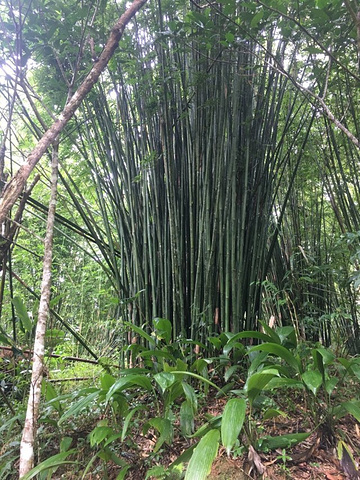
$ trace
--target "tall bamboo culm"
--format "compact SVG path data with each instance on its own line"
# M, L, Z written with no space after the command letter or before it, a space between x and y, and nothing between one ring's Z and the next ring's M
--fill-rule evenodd
M301 132L291 126L296 121L304 128L311 122L297 96L285 95L290 83L274 66L274 58L283 59L285 46L272 40L271 31L264 40L265 50L250 40L242 39L228 47L215 39L223 39L226 20L215 12L208 12L208 40L192 20L203 14L196 10L181 21L188 28L181 31L175 17L179 12L162 12L160 5L152 7L152 20L147 10L147 26L152 21L161 33L145 33L138 27L137 35L128 38L128 48L118 53L109 69L107 80L86 102L84 114L88 120L81 132L88 148L82 153L87 156L93 174L109 246L106 254L117 282L120 301L119 319L129 319L138 326L149 324L154 317L165 317L172 321L174 338L181 336L204 342L210 333L256 328L261 311L261 289L266 273L275 198L281 175L293 153L281 147L287 131L291 129L294 142ZM175 29L166 33L169 24ZM283 128L281 136L278 131L280 124Z

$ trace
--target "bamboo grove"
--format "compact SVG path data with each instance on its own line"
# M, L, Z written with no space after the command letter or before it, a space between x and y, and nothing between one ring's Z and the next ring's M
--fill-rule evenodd
M359 247L359 149L326 117L319 101L326 97L337 118L359 138L357 52L352 39L357 32L350 10L334 1L327 11L328 18L342 22L331 40L331 56L326 56L330 28L324 20L315 40L311 28L299 27L296 7L280 8L283 2L248 2L244 5L229 1L208 5L160 2L147 5L133 23L122 46L110 62L101 82L91 91L64 138L66 156L85 160L84 176L91 176L98 214L93 213L81 184L90 185L62 160L61 179L81 229L96 247L94 257L102 264L118 299L114 314L120 331L124 320L146 329L157 316L172 321L174 339L186 338L205 343L209 334L258 329L258 319L296 326L298 335L330 343L339 335L353 349L357 349L358 309L355 284ZM57 57L52 61L61 78L69 59ZM304 26L316 7L305 6ZM343 32L353 32L346 44Z

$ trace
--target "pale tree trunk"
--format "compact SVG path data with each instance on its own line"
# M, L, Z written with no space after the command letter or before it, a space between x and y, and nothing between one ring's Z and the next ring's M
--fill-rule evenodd
M132 18L140 9L145 4L147 0L135 0L114 25L111 31L107 42L102 52L85 79L66 105L59 117L45 133L27 159L5 188L0 206L0 224L2 224L8 213L23 190L27 179L35 166L46 151L55 141L58 136L64 128L80 105L85 97L90 91L101 75L117 48L126 26Z
M43 271L41 287L41 293L34 345L34 349L32 371L29 396L25 421L20 448L20 457L19 478L21 478L33 468L34 464L34 445L37 429L37 422L39 410L41 393L41 387L44 369L44 356L46 325L49 312L49 307L51 284L51 275L53 244L53 235L56 205L58 174L58 144L53 146L52 155L51 194L48 213L44 250Z

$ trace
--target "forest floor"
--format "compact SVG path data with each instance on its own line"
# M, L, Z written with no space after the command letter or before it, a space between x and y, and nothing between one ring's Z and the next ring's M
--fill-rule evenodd
M357 480L360 476L349 457L344 454L341 462L338 458L336 439L325 435L322 439L315 432L304 441L292 448L264 453L258 453L250 449L236 452L237 456L232 455L228 457L224 448L220 447L218 455L213 464L208 480L247 480L251 479L290 480ZM164 479L171 480L179 477L165 476L147 476L148 469L156 465L168 466L190 446L190 442L185 443L183 436L175 437L172 445L164 446L155 457L152 451L157 440L150 430L146 435L140 433L134 437L132 442L126 449L122 448L121 454L131 466L125 477L126 480L155 480ZM259 435L281 435L313 430L309 413L299 398L297 403L287 397L284 400L287 414L272 420L257 422L253 427L258 430ZM345 416L337 424L338 438L342 438L348 447L355 462L359 462L360 456L360 431L359 424L350 416ZM220 415L224 409L225 400L210 394L206 400L206 404L199 413L199 426L205 422L205 414ZM113 464L106 467L108 480L115 480L120 470ZM52 478L56 480L64 479L74 480L79 478L79 472L73 476L70 471L63 471L61 475ZM100 473L87 474L85 478L91 480L102 480L106 478Z

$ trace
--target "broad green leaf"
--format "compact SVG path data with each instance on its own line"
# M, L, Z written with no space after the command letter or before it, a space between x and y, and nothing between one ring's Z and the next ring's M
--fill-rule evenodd
M173 361L174 360L174 356L168 352L162 350L156 349L154 350L144 350L139 353L138 356L144 359L149 358L155 358L157 359L162 358Z
M332 393L339 380L339 379L335 377L332 377L325 380L325 389L329 396Z
M287 417L287 414L284 412L278 409L272 408L270 408L264 413L263 418L264 421L267 420L278 417L279 416Z
M218 430L212 429L202 438L196 447L190 460L185 476L185 480L205 480L211 469L212 464L217 454L220 434Z
M116 480L125 480L127 471L131 468L131 465L127 465L123 467L118 475L117 474Z
M320 372L316 370L312 371L308 370L302 374L302 379L308 389L316 396L318 390L322 384L323 378Z
M216 349L220 349L222 345L220 338L216 337L209 337L208 340Z
M313 349L312 351L312 355L314 360L314 368L318 370L317 371L321 373L322 378L325 379L325 373L323 359L320 353L317 349Z
M154 375L154 378L160 387L163 393L169 388L177 381L175 375L174 375L170 372L161 372L159 373Z
M262 327L265 332L265 334L272 338L272 342L279 344L281 343L280 338L276 331L269 326L269 325L262 321L259 321Z
M249 349L249 351L262 351L267 352L279 357L289 364L297 372L295 373L300 373L302 369L301 365L297 358L290 352L290 350L281 345L276 344L272 343L265 343L260 345L255 346Z
M179 375L183 376L184 374L190 376L199 380L213 387L220 392L222 392L222 389L220 388L214 383L209 380L203 376L201 376L192 372L182 371L172 371L172 374L177 376Z
M186 382L182 382L182 387L185 395L187 399L190 403L195 414L198 406L198 402L196 393L193 387L187 383Z
M156 344L154 338L153 338L146 332L141 328L135 325L134 326L131 322L123 321L124 325L128 327L130 329L137 333L142 337L146 339L153 348L155 348Z
M353 373L355 377L359 380L360 380L360 365L358 363L352 362L350 369Z
M317 347L316 350L322 357L323 361L323 364L326 366L331 364L334 362L335 356L334 354L330 349L322 347Z
M229 400L226 405L222 416L221 429L221 437L223 446L226 448L227 454L229 457L230 452L234 445L240 433L243 426L244 421L246 412L246 403L244 399L239 399L235 398Z
M304 385L302 381L291 378L275 377L271 379L264 389L265 390L270 390L278 388L284 388L282 387L289 388L295 388L304 389Z
M11 341L10 337L9 337L4 333L0 333L0 342L4 345L10 346L11 345Z
M129 425L132 418L135 414L136 413L140 410L146 409L146 406L144 405L140 405L131 410L127 415L124 420L124 422L121 437L121 441L123 442L126 436Z
M271 342L273 341L272 337L261 332L255 331L244 331L232 336L224 347L223 351L225 355L229 355L228 354L233 347L236 342L240 339L251 338L255 338L261 340L265 342Z
M181 432L184 436L188 436L192 434L194 429L194 410L189 400L185 400L181 405L180 410L180 424Z
M22 323L23 328L26 332L30 332L32 330L33 324L33 323L29 316L26 308L25 305L20 297L15 297L11 300L16 310L16 312Z
M157 339L161 339L165 341L167 344L170 342L172 334L172 326L171 322L167 319L161 318L155 318L153 322L153 324L155 332Z
M256 443L256 450L265 452L274 450L278 449L289 448L305 440L309 437L312 432L308 432L306 433L295 433L272 437L273 436L266 436L259 439Z
M350 360L343 358L338 358L339 363L343 365L350 374L354 376L359 380L360 380L360 367L359 360L360 359L356 358Z
M90 443L91 447L98 445L113 432L113 428L106 426L96 426L92 431L89 436Z
M106 401L108 402L115 393L131 387L135 385L139 386L143 388L148 391L152 389L151 382L149 378L144 375L126 375L128 376L122 377L115 382L110 388L106 395Z
M186 371L188 370L188 366L186 362L179 358L176 361L176 370Z
M48 382L44 379L43 379L41 388L43 396L44 395L47 402L51 402L51 404L59 414L61 411L62 410L60 401L54 399L57 399L58 395L53 385L49 382Z
M113 376L107 373L105 373L101 378L100 380L102 389L106 391L108 391L115 382L117 380Z
M342 405L343 408L349 413L359 422L360 422L360 409L359 402L350 401L348 402L344 402Z
M255 352L249 352L248 354L250 361L251 359L251 364L248 370L248 377L249 377L256 372L259 368L259 367L263 368L265 362L268 356L268 352L261 352L257 351Z
M233 43L235 39L235 35L233 33L229 32L228 31L225 35L226 41L229 43Z
M77 462L64 460L71 454L77 452L76 448L68 451L57 454L47 459L39 464L22 477L22 480L29 480L35 477L39 474L52 468L67 464L77 464Z
M285 346L290 344L290 346L295 347L297 346L297 342L296 333L294 327L290 326L287 326L283 327L279 327L275 330L280 339L281 344Z
M344 358L338 358L338 362L344 366L348 371L349 367L350 369L351 363L348 359Z
M231 365L226 371L224 375L224 378L225 382L228 382L232 375L241 368L239 365Z
M60 452L67 452L70 447L73 440L72 437L70 437L66 436L62 438L60 444Z
M106 438L106 441L105 441L103 446L106 447L112 443L119 438L121 438L121 434L119 433L114 433L112 434Z
M199 359L195 360L191 367L191 371L197 371L198 374L204 376L202 377L208 378L208 368L210 361L210 360L202 358L197 358Z
M247 393L250 404L251 405L256 397L257 397L273 377L278 375L278 372L275 370L265 370L258 373L253 374L247 381L244 389Z

